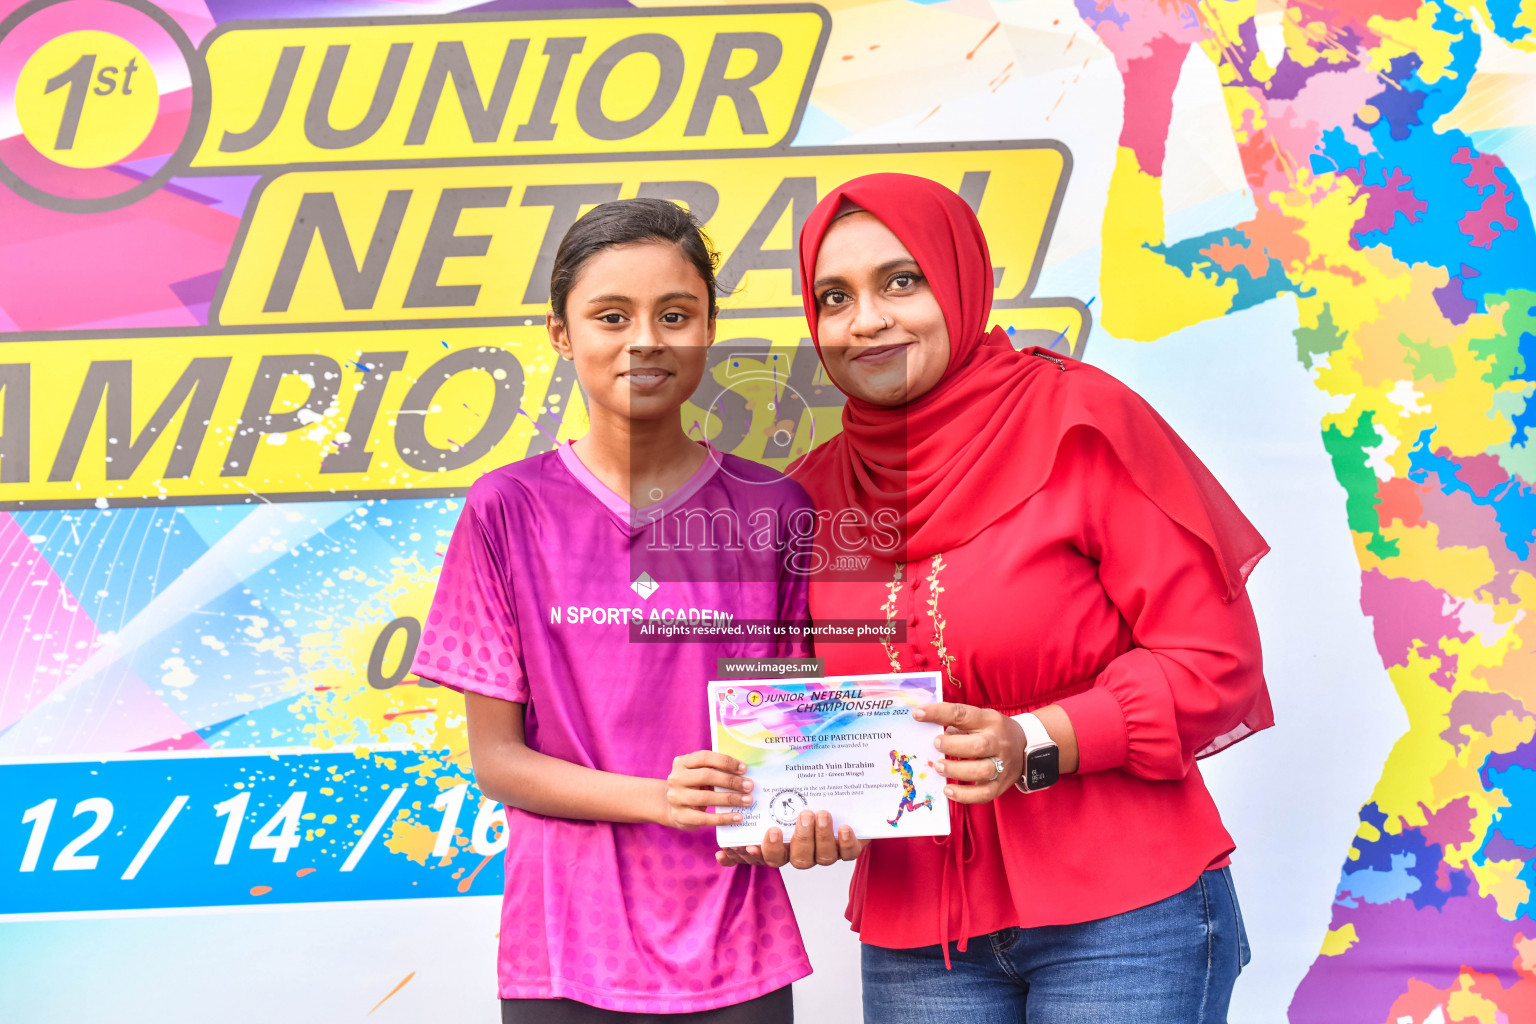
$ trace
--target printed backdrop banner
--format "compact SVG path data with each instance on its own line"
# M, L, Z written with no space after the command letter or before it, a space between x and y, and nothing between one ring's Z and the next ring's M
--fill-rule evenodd
M542 328L555 245L584 210L611 199L651 195L687 205L721 252L722 319L704 383L684 415L694 436L781 468L837 430L842 396L825 380L802 322L794 240L819 196L861 172L905 170L952 186L979 214L996 264L994 318L1015 338L1102 364L1148 396L1216 470L1275 546L1253 583L1280 725L1204 766L1240 846L1233 862L1255 958L1239 983L1233 1020L1369 1024L1536 1021L1536 449L1536 236L1525 196L1536 178L1536 3L1531 0L879 0L666 7L612 0L355 0L0 0L0 1009L10 1021L345 1019L494 1021L494 955L506 818L473 784L461 698L407 672L461 495L481 473L585 432L583 397ZM857 948L839 915L842 868L790 879L818 974L796 988L804 1019L857 1019Z

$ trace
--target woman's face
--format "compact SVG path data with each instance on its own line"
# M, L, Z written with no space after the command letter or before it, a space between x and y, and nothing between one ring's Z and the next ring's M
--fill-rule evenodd
M708 347L714 340L715 323L709 314L709 292L705 281L677 245L665 242L644 242L605 249L586 260L567 296L565 320L549 315L547 326L553 346L562 357L571 359L593 415L606 413L627 420L654 420L674 415L702 381Z
M846 393L877 406L900 406L921 397L938 383L949 363L950 341L942 311L916 261L894 234L871 213L860 211L837 218L822 239L813 274L821 358L830 377Z

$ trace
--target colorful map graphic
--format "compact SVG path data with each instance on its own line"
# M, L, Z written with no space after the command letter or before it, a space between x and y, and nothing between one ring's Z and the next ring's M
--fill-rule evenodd
M1387 761L1345 861L1324 949L1289 1006L1293 1023L1536 1020L1536 862L1536 622L1523 606L1536 598L1531 548L1536 532L1536 406L1536 239L1522 181L1488 146L1520 80L1472 78L1486 46L1536 47L1536 5L1528 3L1309 2L1285 4L1078 1L1078 9L1114 54L1125 84L1124 126L1104 226L1102 324L1112 335L1150 341L1190 324L1289 294L1301 312L1296 354L1336 405L1320 426L1347 504L1361 569L1361 605L1412 724ZM1253 219L1191 238L1164 238L1161 181L1175 85L1189 48L1200 47L1218 68L1230 121L1257 211Z

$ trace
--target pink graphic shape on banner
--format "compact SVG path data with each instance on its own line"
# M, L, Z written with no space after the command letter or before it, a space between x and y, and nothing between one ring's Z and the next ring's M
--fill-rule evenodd
M12 516L0 512L0 564L8 568L0 586L0 681L0 731L9 727L41 705L60 683L82 666L101 643L101 631ZM61 736L38 753L111 752L129 748L124 743L141 743L145 733L176 738L187 731L189 725L164 704L143 681L129 671L118 688L109 719L88 730L71 730L74 736Z
M83 326L193 326L201 323L174 290L172 285L219 270L227 259L240 220L209 205L164 189L143 200L118 211L86 216L46 210L0 189L0 222L6 223L5 244L0 246L0 309L22 330L54 330ZM60 298L59 282L71 282L67 301Z
M0 603L6 610L0 621L0 652L0 665L8 665L0 695L0 731L9 726L42 701L65 678L88 658L100 635L94 623L11 515L0 514L0 563L9 569L0 585Z

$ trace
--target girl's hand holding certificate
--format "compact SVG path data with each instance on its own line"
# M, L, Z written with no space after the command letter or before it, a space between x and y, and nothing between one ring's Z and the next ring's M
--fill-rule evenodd
M749 806L752 802L753 782L745 777L747 766L734 757L711 750L700 750L675 758L667 782L665 807L657 817L658 823L687 831L706 826L732 825L743 821L742 813L724 809L733 806ZM707 811L711 807L718 809L713 813Z

